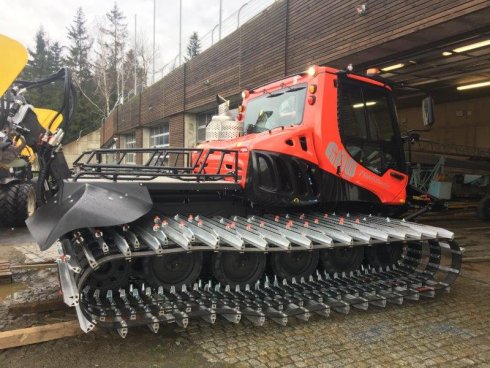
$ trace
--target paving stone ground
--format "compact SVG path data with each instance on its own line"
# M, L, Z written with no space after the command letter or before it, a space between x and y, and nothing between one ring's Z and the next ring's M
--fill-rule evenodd
M353 310L346 316L332 311L330 318L313 317L308 323L294 321L284 328L269 321L262 327L254 327L246 320L235 326L219 318L214 326L203 322L191 322L186 331L173 326L162 327L159 333L154 335L145 327L130 329L127 339L123 340L115 333L99 329L87 335L4 351L0 351L0 367L148 367L268 367L486 367L490 367L490 262L465 265L461 276L453 286L451 292L432 299L423 299L417 302L407 301L401 306L388 305L385 309L370 306L368 311ZM473 236L487 242L475 231ZM473 241L470 235L462 243Z
M371 308L367 311L354 311L345 316L334 313L327 319L316 317L308 323L296 322L285 327L268 324L260 328L244 323L236 326L220 323L214 326L195 324L181 334L199 347L210 362L223 362L242 367L343 367L347 366L366 367L410 367L449 366L453 367L490 366L490 284L463 277L458 280L451 293L435 299L427 299L417 302L405 302L403 306L389 306L385 309Z

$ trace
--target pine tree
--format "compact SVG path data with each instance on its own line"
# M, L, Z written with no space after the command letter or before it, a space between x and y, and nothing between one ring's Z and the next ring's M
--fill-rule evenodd
M78 8L72 23L67 29L69 42L68 49L68 55L66 59L66 64L72 71L72 76L78 92L78 105L74 116L65 134L64 142L69 142L75 139L80 135L86 134L97 128L103 115L103 111L97 106L98 98L90 62L90 52L93 42L87 31L85 16L81 7Z
M61 69L64 65L64 59L62 54L62 50L63 48L60 44L60 43L56 41L51 45L49 45L48 60L48 65L49 73L51 74L56 72Z
M42 25L36 33L35 40L35 50L28 49L29 54L30 58L26 72L26 78L33 80L39 79L48 75L52 71L49 65L50 59L50 54L49 41Z
M187 62L189 60L200 53L200 49L201 47L199 38L197 32L192 32L194 33L190 36L187 48L187 55L185 58Z
M68 55L66 59L67 65L72 70L74 77L81 81L87 81L91 76L89 58L89 54L93 42L88 33L86 25L86 20L82 8L79 7L73 20L73 23L67 28L68 32L68 39L70 40L70 44L68 48Z
M63 63L62 58L62 46L57 42L52 44L45 32L42 25L37 32L35 38L35 50L28 49L30 57L27 67L21 78L33 81L45 78L49 75L54 73L60 69ZM57 83L30 90L26 95L30 103L36 107L55 109L59 109L62 103L62 83Z
M101 45L100 56L105 59L101 65L105 65L104 77L106 80L108 96L105 96L108 100L106 105L110 108L115 105L123 99L126 91L126 87L124 71L124 65L125 49L128 35L127 28L125 21L125 17L118 7L116 2L110 11L106 13L106 25L100 28L100 32L105 36Z

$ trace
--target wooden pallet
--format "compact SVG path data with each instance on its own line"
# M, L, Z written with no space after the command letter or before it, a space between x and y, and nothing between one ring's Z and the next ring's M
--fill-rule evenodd
M12 283L12 272L10 267L10 263L9 261L4 259L0 259L0 284L5 284Z

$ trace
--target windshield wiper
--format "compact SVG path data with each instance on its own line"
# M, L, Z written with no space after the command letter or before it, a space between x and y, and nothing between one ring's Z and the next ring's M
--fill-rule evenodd
M278 93L273 93L269 94L266 98L271 98L279 96L284 94L284 92L276 92Z
M296 87L290 87L286 92L286 93L293 92L305 89L307 87L303 86L300 86Z

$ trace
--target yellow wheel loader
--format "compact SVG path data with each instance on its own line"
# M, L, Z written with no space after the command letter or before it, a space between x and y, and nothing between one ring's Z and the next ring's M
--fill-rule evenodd
M37 163L37 155L34 147L43 134L47 132L53 134L59 130L65 116L70 113L70 106L66 106L66 98L60 111L33 107L24 95L29 89L46 85L60 79L65 79L65 86L66 92L74 95L71 85L69 72L64 69L42 80L32 82L15 80L27 64L28 58L27 50L15 40L0 34L0 226L7 227L23 226L27 217L33 213L36 207L36 190L33 183L38 179L33 174L33 168ZM66 164L64 172L68 171Z

